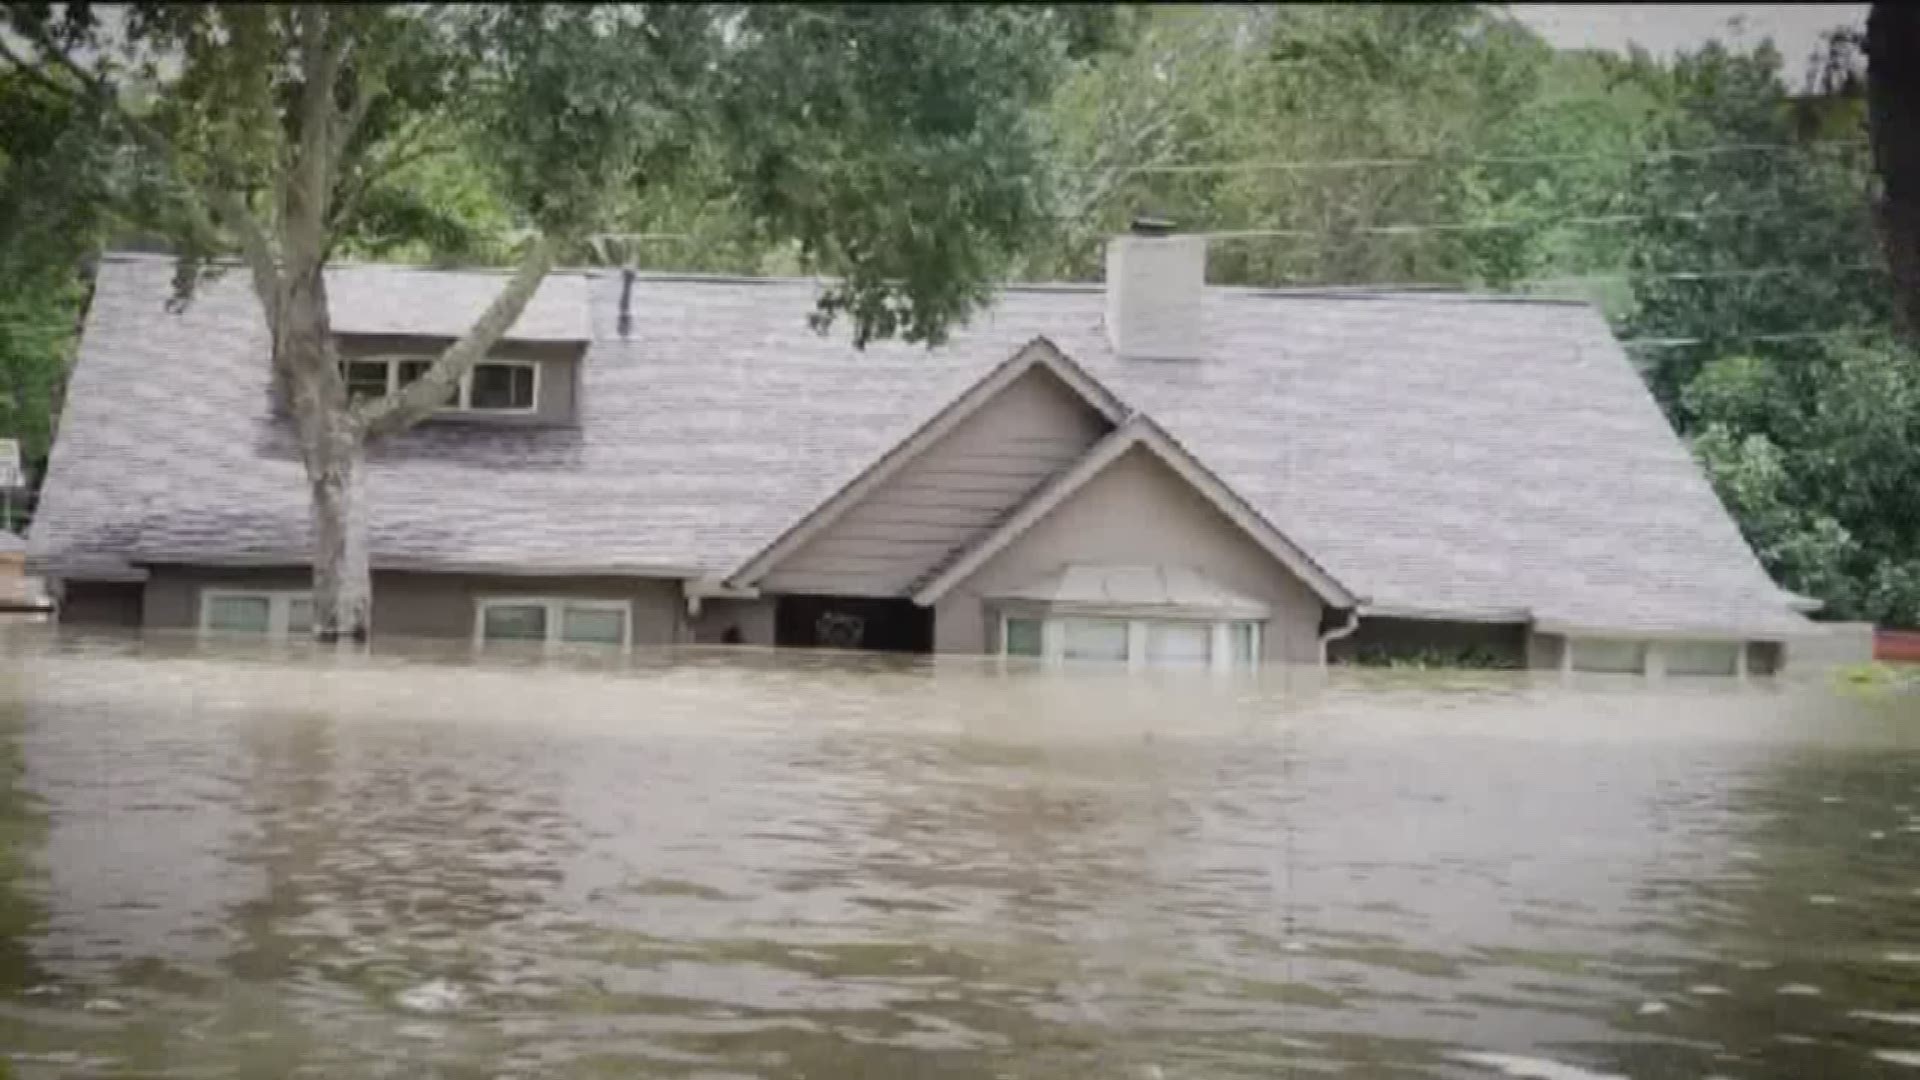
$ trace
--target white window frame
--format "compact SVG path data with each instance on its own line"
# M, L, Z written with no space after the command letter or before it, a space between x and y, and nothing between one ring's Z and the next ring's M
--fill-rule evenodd
M533 642L489 642L485 636L486 613L490 608L500 606L544 606L546 610L546 648L603 648L608 646L587 642L565 642L561 638L564 609L616 610L622 615L622 639L617 648L621 651L630 650L633 638L633 614L631 601L593 598L541 596L489 596L476 599L474 612L473 643L476 648L537 644Z
M258 589L221 587L200 589L197 626L201 633L243 636L256 636L250 631L215 629L209 625L211 610L215 601L225 599L266 599L269 603L268 628L260 637L277 640L289 638L289 616L292 602L303 599L312 605L312 591L303 589Z
M1147 657L1148 625L1163 622L1208 625L1210 629L1208 670L1219 672L1241 670L1252 671L1260 668L1264 635L1263 620L1238 618L1150 617L1127 613L1102 613L1095 611L1040 611L1015 609L999 611L996 655L1003 661L1040 661L1053 668L1071 663L1124 665L1131 670L1155 669ZM1124 661L1069 661L1065 656L1065 621L1071 619L1100 619L1125 622L1127 626L1127 655ZM1008 622L1014 619L1038 620L1041 624L1041 653L1039 657L1016 656L1008 652ZM1251 655L1249 665L1237 668L1233 651L1233 627L1241 624L1251 626Z
M441 413L484 415L530 415L538 412L541 399L543 363L533 360L498 358L487 358L477 362L462 376L452 400L437 411ZM477 408L471 405L472 378L474 369L483 365L491 365L526 368L532 370L532 388L531 403L528 407L491 408ZM416 362L431 364L435 358L430 356L394 354L383 354L363 357L344 357L340 360L343 378L347 364L384 364L386 368L386 394L394 394L399 388L399 370L403 364Z

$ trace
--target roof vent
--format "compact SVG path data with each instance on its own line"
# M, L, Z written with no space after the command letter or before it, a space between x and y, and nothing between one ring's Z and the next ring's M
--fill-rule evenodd
M1206 244L1203 236L1175 234L1172 220L1141 215L1133 221L1129 232L1110 239L1106 253L1106 331L1114 351L1126 359L1195 359L1202 355L1202 315L1206 262Z

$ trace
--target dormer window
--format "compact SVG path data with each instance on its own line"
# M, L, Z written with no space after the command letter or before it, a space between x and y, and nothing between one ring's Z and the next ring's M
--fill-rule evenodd
M488 360L475 364L462 379L454 396L440 411L444 413L505 414L535 412L538 401L540 364L530 360ZM431 366L432 360L418 357L377 357L342 361L342 373L350 398L356 401L390 394L418 379Z

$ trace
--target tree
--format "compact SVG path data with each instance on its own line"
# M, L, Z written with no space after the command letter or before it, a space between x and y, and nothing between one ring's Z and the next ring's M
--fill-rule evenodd
M1088 19L1047 9L926 7L443 5L297 6L144 4L103 11L90 5L10 4L0 41L8 72L103 119L170 182L172 213L153 215L180 251L182 299L217 254L236 250L266 319L276 388L288 400L311 493L316 636L364 636L371 604L363 462L368 443L414 425L448 399L464 374L510 328L558 257L575 257L617 202L672 184L695 162L719 183L763 244L791 243L800 267L831 276L816 322L848 316L858 345L880 335L934 342L985 298L987 284L1041 220L1038 146L1026 117L1067 48L1090 33ZM394 251L411 243L481 255L508 222L520 233L514 273L488 309L413 382L375 400L350 400L332 341L324 268L342 250Z
M1874 162L1884 189L1877 208L1882 241L1899 295L1899 307L1909 331L1920 331L1920 13L1904 3L1872 3L1867 22L1865 47L1868 54L1868 94Z

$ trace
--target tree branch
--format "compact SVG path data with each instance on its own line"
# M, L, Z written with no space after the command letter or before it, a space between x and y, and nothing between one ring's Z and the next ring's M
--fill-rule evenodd
M354 407L353 418L368 439L396 433L428 416L448 400L461 379L515 323L553 266L556 242L545 234L534 237L512 278L463 337L447 348L417 380L396 392Z
M237 236L242 253L250 269L254 289L265 310L270 330L279 326L279 275L274 251L265 233L237 195L221 187L197 184L181 164L177 151L164 135L127 111L109 83L77 62L41 33L20 31L46 57L92 92L104 108L146 149L162 160L187 195L186 206L194 228L206 235L218 235L212 219L220 217ZM39 67L21 57L0 34L0 55L41 84L66 97L77 96L73 88L62 85Z

